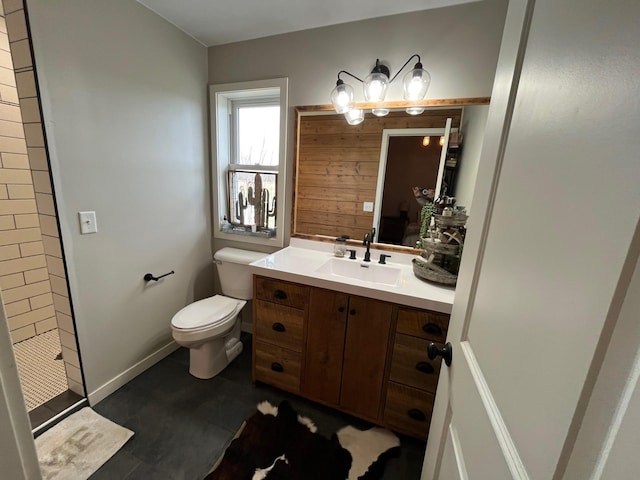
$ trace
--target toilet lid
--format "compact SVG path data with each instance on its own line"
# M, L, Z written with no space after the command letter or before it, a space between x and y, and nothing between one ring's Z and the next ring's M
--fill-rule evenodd
M211 297L195 302L185 307L175 314L171 322L173 327L181 329L197 329L205 326L210 327L223 322L236 313L243 302L238 300L220 295L216 295Z

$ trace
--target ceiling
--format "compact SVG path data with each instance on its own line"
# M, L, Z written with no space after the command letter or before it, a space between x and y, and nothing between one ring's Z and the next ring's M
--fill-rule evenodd
M179 28L206 46L211 46L264 37L284 33L378 17L467 3L478 0L287 0L137 0L142 4Z

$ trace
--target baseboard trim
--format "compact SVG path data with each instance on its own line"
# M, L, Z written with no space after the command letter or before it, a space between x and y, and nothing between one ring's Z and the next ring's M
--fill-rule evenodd
M146 370L179 348L175 341L172 341L146 357L92 392L88 393L88 399L90 406L93 406L127 383L138 375Z

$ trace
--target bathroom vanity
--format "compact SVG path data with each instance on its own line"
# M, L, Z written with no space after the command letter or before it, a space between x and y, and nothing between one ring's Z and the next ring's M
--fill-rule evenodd
M441 359L428 360L427 345L433 341L441 346L445 341L454 293L453 289L429 284L415 277L410 263L412 255L396 254L384 265L377 264L379 253L373 249L369 265L362 261L362 251L358 251L356 260L333 257L330 244L293 239L291 246L253 263L254 283L253 322L253 380L272 385L405 434L426 440L440 368Z

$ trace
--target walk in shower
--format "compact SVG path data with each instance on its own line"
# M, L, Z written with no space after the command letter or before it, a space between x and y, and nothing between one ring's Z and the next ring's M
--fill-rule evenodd
M26 404L34 430L83 399L85 393L69 295L47 153L27 19L23 1L0 0L0 288Z

